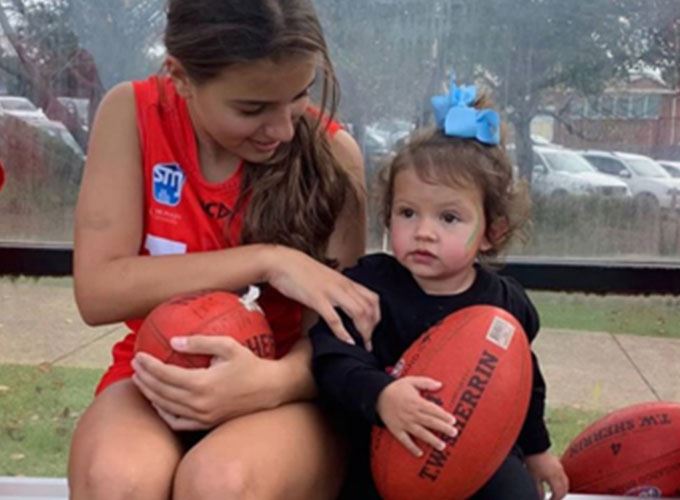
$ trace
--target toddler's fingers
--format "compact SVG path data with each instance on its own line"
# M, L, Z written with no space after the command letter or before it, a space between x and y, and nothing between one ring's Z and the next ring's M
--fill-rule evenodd
M423 453L421 449L417 446L406 431L401 431L395 436L400 443L407 448L408 451L416 457L421 457Z
M438 405L430 401L424 401L420 409L421 413L431 416L444 422L448 423L452 425L455 424L456 420L454 416Z
M539 479L538 478L535 482L539 497L539 499L544 499L545 497L545 490L543 485L543 481Z
M437 432L449 437L455 437L458 433L457 429L448 419L444 420L430 415L421 415L418 420L418 423L424 427L432 431Z
M562 473L549 478L548 482L552 491L551 500L560 500L565 497L568 492L569 485L568 481L568 477Z
M415 425L408 431L415 437L434 448L440 451L444 450L446 446L445 442L427 429L420 425Z
M433 391L439 390L443 384L439 381L436 380L429 377L419 376L410 376L409 379L414 387L420 390Z

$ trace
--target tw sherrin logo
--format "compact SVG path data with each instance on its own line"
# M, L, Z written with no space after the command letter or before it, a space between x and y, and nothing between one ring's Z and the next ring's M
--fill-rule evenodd
M186 180L186 175L178 164L172 163L162 163L154 166L152 171L153 173L153 197L158 203L169 206L177 206L181 200L183 186Z

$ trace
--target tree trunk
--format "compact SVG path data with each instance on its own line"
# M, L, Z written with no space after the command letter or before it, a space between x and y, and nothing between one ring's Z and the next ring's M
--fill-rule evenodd
M530 124L531 120L523 116L518 116L512 122L515 129L515 135L516 161L519 168L520 177L524 179L531 185L533 167L534 165L532 144L530 130Z
M29 53L30 52L9 23L4 11L0 8L0 27L4 33L7 40L17 54L19 65L22 71L19 76L25 83L35 97L34 103L42 108L49 119L62 122L85 152L87 144L87 135L83 130L76 114L70 112L58 99L49 76L44 74L40 67ZM93 65L93 70L96 77L92 83L90 102L91 109L97 105L103 93L103 89L97 73L96 66ZM40 54L44 57L50 57L50 54Z

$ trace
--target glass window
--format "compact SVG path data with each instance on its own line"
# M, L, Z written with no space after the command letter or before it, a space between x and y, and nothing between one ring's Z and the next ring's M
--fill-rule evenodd
M645 95L636 95L638 94L632 96L631 101L632 99L631 106L631 118L644 118L646 111L646 104L647 100Z
M630 96L625 95L621 95L616 97L615 103L614 114L615 117L621 119L628 119L631 115L631 100Z
M624 165L620 161L603 157L591 156L586 155L585 158L600 171L607 174L614 175L620 175L620 171L626 170Z
M655 118L659 117L661 108L662 97L659 95L648 95L647 98L645 116L647 118Z
M626 162L636 174L642 177L670 178L670 176L660 165L650 159L638 158L630 158L625 160Z
M599 102L599 107L600 115L604 118L608 118L613 116L615 107L616 97L611 95L605 95L600 97Z
M677 0L613 0L313 0L321 20L342 94L336 117L357 141L365 159L369 212L368 251L386 248L385 230L380 219L378 171L414 129L433 124L430 97L445 92L454 74L460 84L472 84L489 95L502 118L515 175L530 186L533 208L529 240L511 246L509 259L547 261L680 264L680 210L669 178L653 159L680 161L680 125L670 119L668 111L680 107L680 14ZM0 245L72 246L75 205L86 159L93 118L105 93L117 84L160 73L165 57L163 38L166 0L0 0L0 180ZM53 463L39 474L65 475L67 435L110 357L110 346L123 335L123 326L105 326L94 332L80 320L74 304L72 279L41 280L39 300L14 308L34 283L0 278L0 305L10 318L0 318L0 375L20 373L14 380L31 383L28 399L49 395L47 416L21 415L2 425L0 475L35 474L21 450L32 441L31 431L17 430L18 422L39 425L56 440L45 440L43 452L58 444L60 456L45 461ZM5 347L18 344L7 332L10 328L24 339L38 332L48 332L60 341L30 346L47 350L38 357ZM93 355L88 373L52 370L75 352L89 352L93 342L107 343ZM655 193L633 182L631 173L654 177ZM7 406L2 398L14 389L0 380L0 415ZM551 116L540 122L540 136L530 126L537 116ZM647 155L623 162L621 152ZM79 390L78 404L71 402L74 386ZM5 454L5 442L15 447ZM601 396L598 385L591 398Z
M567 151L562 151L558 152L544 152L543 154L551 168L558 171L572 173L592 172L593 170L590 164L579 155L575 153Z
M589 97L586 102L586 117L593 119L599 118L602 116L601 111L600 104L601 106L601 101L599 97Z
M531 146L548 142L570 150L595 150L643 153L652 158L680 160L680 138L670 144L671 122L662 116L662 110L672 109L672 99L679 99L677 79L679 72L675 28L665 31L658 20L678 17L672 1L664 0L649 7L632 0L599 3L588 8L565 9L555 0L545 2L409 0L381 0L354 3L351 10L334 0L315 0L343 93L338 116L358 142L365 157L369 190L378 189L373 180L385 159L415 127L432 122L429 97L444 90L454 72L460 83L475 83L489 93L507 126L509 144L520 144L514 151L518 170L531 183ZM16 0L0 3L5 29L0 36L0 161L4 166L6 182L0 194L0 240L71 245L73 210L86 154L92 118L104 93L117 83L158 72L163 63L164 0L93 2L66 0L55 2ZM556 119L541 122L540 138L527 124L547 111ZM524 34L528 22L534 38L542 40L540 50ZM372 245L381 245L382 234L371 235ZM528 253L546 250L528 247Z

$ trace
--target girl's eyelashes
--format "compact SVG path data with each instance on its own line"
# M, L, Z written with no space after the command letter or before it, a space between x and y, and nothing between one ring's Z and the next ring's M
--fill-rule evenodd
M264 112L268 105L267 103L264 103L260 105L254 105L243 108L237 108L239 113L245 116L254 116ZM310 90L308 88L294 98L293 103L295 103L301 100L309 97Z
M445 212L441 214L441 218L445 223L450 224L454 222L459 221L460 219L457 214L456 214L452 212Z
M237 110L239 113L245 116L254 116L259 114L263 112L265 108L265 105L258 105L258 106L245 109L242 108Z

